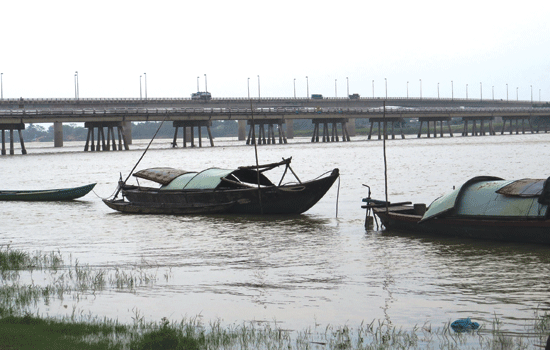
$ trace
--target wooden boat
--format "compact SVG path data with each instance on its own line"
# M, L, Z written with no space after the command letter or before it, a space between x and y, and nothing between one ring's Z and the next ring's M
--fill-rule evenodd
M71 200L82 197L90 192L96 184L94 183L79 187L59 189L39 190L16 190L6 191L0 190L0 201L62 201Z
M473 178L452 192L433 201L427 210L425 204L395 203L369 203L363 207L372 210L386 228L439 235L449 235L494 240L550 244L550 220L548 206L550 202L550 179L536 179L506 180L495 177L482 176Z
M221 213L244 214L299 214L308 210L322 198L339 176L339 170L335 169L311 181L301 182L290 166L291 157L280 162L265 165L240 167L236 169L209 168L200 172L193 172L169 168L154 168L138 171L133 176L159 183L160 187L156 188L137 185L128 185L120 181L119 186L123 199L107 199L103 201L111 208L125 213L154 214L204 214ZM263 173L280 166L286 166L278 185L271 182ZM298 182L282 184L285 176L290 169Z

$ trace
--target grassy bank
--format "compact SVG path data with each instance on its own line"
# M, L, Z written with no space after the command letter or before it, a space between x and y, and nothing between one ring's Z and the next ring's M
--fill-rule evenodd
M171 322L166 319L155 322L146 321L137 310L132 324L122 324L115 320L75 314L62 318L42 317L35 308L38 302L89 293L99 293L106 289L138 291L140 286L154 284L157 278L158 268L144 262L125 268L97 268L66 260L59 252L45 253L37 252L33 254L0 246L0 349L188 349L431 349L536 349L545 344L550 330L550 315L535 313L532 324L521 334L511 334L501 330L502 324L497 318L490 325L482 325L476 332L458 333L452 330L449 324L435 330L428 324L406 330L378 321L360 324L356 327L338 326L315 327L301 331L282 329L275 323L255 323L249 322L237 325L222 326L220 321L213 321L206 325L197 318L185 319L178 322ZM41 277L51 275L43 285L27 284L22 281L26 275L39 272ZM163 278L170 278L168 271Z

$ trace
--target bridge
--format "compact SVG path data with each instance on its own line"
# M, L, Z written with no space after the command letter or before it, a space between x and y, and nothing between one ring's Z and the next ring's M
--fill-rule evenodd
M314 125L312 141L339 141L337 124L341 124L342 140L347 141L354 135L354 119L367 118L370 123L370 140L374 124L378 124L378 138L389 137L387 126L391 126L391 137L395 138L394 125L402 125L404 120L414 118L420 122L418 137L422 135L424 122L428 126L427 137L431 136L430 123L435 137L438 122L443 137L443 124L447 123L449 134L453 135L450 125L452 118L460 118L464 124L462 135L467 136L472 122L471 134L476 135L495 134L493 120L500 117L504 123L501 133L504 133L504 127L508 121L512 132L515 121L515 132L519 132L519 121L525 133L525 123L529 124L529 129L534 132L532 119L550 119L550 104L546 102L489 100L475 99L395 98L325 98L321 99L305 98L224 98L203 100L185 98L138 99L26 99L0 99L0 128L2 135L2 154L6 154L5 131L10 131L10 154L13 154L13 131L18 130L20 138L22 153L26 153L21 133L27 123L54 123L54 145L59 148L63 146L62 123L83 122L88 130L88 137L84 150L88 151L90 142L92 150L128 149L131 142L131 121L171 121L175 129L173 145L175 146L179 128L183 127L183 147L189 140L194 147L194 130L198 129L199 146L201 146L201 128L206 127L212 145L210 127L213 120L237 120L239 124L239 140L246 140L246 125L258 125L258 143L275 143L275 129L279 129L279 143L286 142L286 137L292 137L292 122L297 119L311 119ZM255 143L250 126L247 143ZM95 133L97 129L97 149L94 144ZM286 123L286 135L282 125ZM104 129L108 129L106 140ZM266 137L264 126L268 128ZM379 134L384 129L384 135Z

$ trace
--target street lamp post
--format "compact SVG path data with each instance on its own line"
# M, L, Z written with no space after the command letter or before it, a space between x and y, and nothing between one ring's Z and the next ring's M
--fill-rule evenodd
M466 99L468 99L468 84L466 84Z
M309 100L309 85L308 76L306 76L306 87L307 91L306 89L307 94L306 96Z
M337 79L335 79L335 97L337 97Z
M372 95L374 99L374 80L372 80Z
M510 99L507 97L509 97L508 90L508 83L506 83L506 93L507 101Z
M205 82L205 92L208 92L207 85L207 76L208 75L204 74Z
M387 78L383 78L385 79L385 96L387 100Z
M541 89L539 89L539 102L541 102Z
M294 97L296 100L296 88L295 81L296 83L296 78L293 79L294 93Z
M348 77L346 77L347 87L347 94L349 98L349 81Z
M408 80L406 86L407 100L409 97L409 81Z
M200 92L199 81L200 77L198 75L197 77L197 92Z
M439 86L439 82L438 81L437 86L438 100L440 97Z
M142 75L140 75L140 101L142 98Z
M454 100L454 87L452 79L451 81L451 92L452 100Z
M531 102L533 102L533 92L532 85L530 85L531 93Z
M423 80L419 79L420 85L420 99L422 99L422 81Z
M2 101L3 99L3 73L0 73L0 97Z
M494 86L492 86L492 98L494 101Z
M149 99L148 98L147 87L147 76L145 72L144 75L144 84L145 96L145 100Z
M79 86L78 75L78 71L75 71L75 76L74 74L75 80L75 99L79 99Z
M516 88L516 93L517 101L519 101L519 87Z
M482 82L480 82L480 101L482 101Z
M260 77L261 76L257 75L258 81L258 100L262 99L261 98L260 89Z
M247 79L247 94L249 101L250 99L250 88L249 86L250 80L249 76Z

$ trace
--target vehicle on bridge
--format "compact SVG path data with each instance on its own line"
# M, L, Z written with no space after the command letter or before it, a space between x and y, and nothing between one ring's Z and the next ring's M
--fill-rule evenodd
M194 100L209 100L212 98L210 92L197 92L191 94L191 98Z
M321 94L312 94L311 97L313 99L323 99L323 95Z

